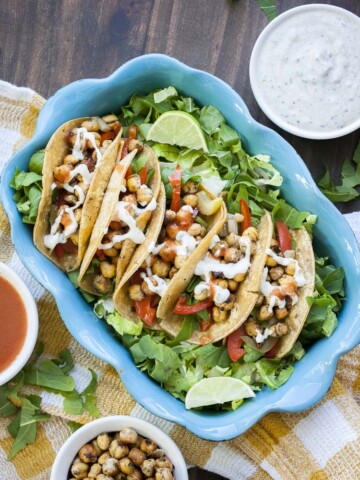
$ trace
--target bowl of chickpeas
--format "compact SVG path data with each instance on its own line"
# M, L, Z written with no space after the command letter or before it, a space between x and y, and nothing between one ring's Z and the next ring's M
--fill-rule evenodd
M52 468L50 480L188 480L187 467L181 452L173 440L165 433L157 427L146 421L128 416L112 416L99 419L84 425L70 436L59 451Z

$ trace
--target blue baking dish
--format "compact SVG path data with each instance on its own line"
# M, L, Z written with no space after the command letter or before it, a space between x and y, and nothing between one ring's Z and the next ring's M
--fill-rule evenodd
M297 412L311 407L325 395L332 382L339 357L360 343L360 254L356 240L346 220L318 190L306 166L294 149L278 134L254 121L239 95L223 81L205 72L193 69L166 55L151 54L139 57L127 62L107 78L79 80L62 88L46 102L38 118L35 134L31 141L16 154L3 170L1 181L1 199L11 224L12 240L19 256L30 272L56 299L60 314L73 337L91 353L114 366L131 395L144 407L155 415L182 425L198 436L211 440L226 440L243 433L266 414L275 411ZM94 315L91 308L74 288L65 274L38 252L32 241L32 229L23 223L12 199L14 192L8 185L16 167L25 170L32 154L47 143L52 134L63 122L76 117L98 115L117 110L136 92L142 94L171 84L180 91L196 99L199 104L216 106L223 114L230 125L239 132L245 148L252 154L259 153L271 155L273 164L283 175L282 195L295 207L318 215L318 221L314 229L315 246L317 253L329 255L333 263L345 269L346 302L339 316L339 324L332 337L315 342L301 361L296 364L294 373L286 384L274 391L266 387L253 399L248 400L238 410L229 412L210 412L187 411L183 403L176 399L136 368L130 354L113 335L108 326Z

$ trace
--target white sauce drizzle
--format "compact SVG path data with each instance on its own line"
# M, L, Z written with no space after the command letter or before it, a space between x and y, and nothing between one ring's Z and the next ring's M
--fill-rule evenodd
M151 281L149 277L148 279L144 273L142 273L140 278L143 278L147 285L150 291L157 294L161 297L164 295L168 285L166 281L158 276L159 275L153 275L152 278L156 281L157 285L154 285Z
M190 235L185 231L181 231L176 234L176 239L180 244L176 246L176 255L180 256L184 256L188 257L196 248L199 243L200 242L196 241L194 237Z
M94 133L88 132L86 128L82 127L78 127L77 132L76 139L72 151L72 155L79 160L84 160L84 155L83 150L86 139L91 143L96 153L97 162L95 168L98 168L102 160L102 155L99 149L96 144Z

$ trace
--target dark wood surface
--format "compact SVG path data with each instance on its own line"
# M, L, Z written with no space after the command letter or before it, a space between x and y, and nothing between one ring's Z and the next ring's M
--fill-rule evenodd
M328 166L333 177L337 179L343 158L351 157L360 136L358 131L339 139L327 141L315 141L298 138L275 127L260 110L254 98L250 87L248 69L251 52L256 39L268 21L254 0L18 0L0 0L0 79L32 88L46 98L62 86L77 79L92 77L105 77L127 60L145 53L165 53L175 57L191 66L213 73L230 84L242 96L254 118L276 130L293 145L316 178L322 171L324 164ZM340 6L360 15L360 0L335 0L320 2ZM292 0L278 0L278 14L294 6L319 2ZM214 480L221 477L193 469L189 477L193 480ZM345 212L360 209L360 200L338 207Z

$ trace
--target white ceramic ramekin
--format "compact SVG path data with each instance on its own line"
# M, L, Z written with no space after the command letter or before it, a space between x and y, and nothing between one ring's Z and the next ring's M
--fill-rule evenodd
M281 128L288 132L303 138L323 140L324 139L330 139L340 137L348 134L360 128L360 117L355 121L341 128L325 131L305 129L299 128L287 122L269 103L264 96L260 82L257 73L261 51L271 35L277 28L286 24L288 20L295 16L304 12L320 10L325 13L330 12L350 18L357 21L360 29L360 18L351 12L342 8L336 6L324 4L309 4L290 9L286 11L277 17L267 25L258 38L253 49L250 60L249 70L251 87L256 100L262 110L269 119Z
M16 375L23 367L31 355L37 339L38 333L38 313L36 303L30 291L22 279L9 267L0 261L0 276L5 278L17 291L23 302L25 307L27 320L27 329L24 343L20 351L14 361L4 370L0 374L0 385L3 385Z
M175 442L165 433L157 427L148 422L138 418L129 416L110 416L95 420L83 426L69 437L59 451L52 468L50 480L68 480L70 468L73 460L82 446L94 439L101 433L106 432L116 432L123 428L128 427L135 429L139 434L156 442L163 450L174 466L174 475L176 480L188 480L188 476L186 464L182 455Z

